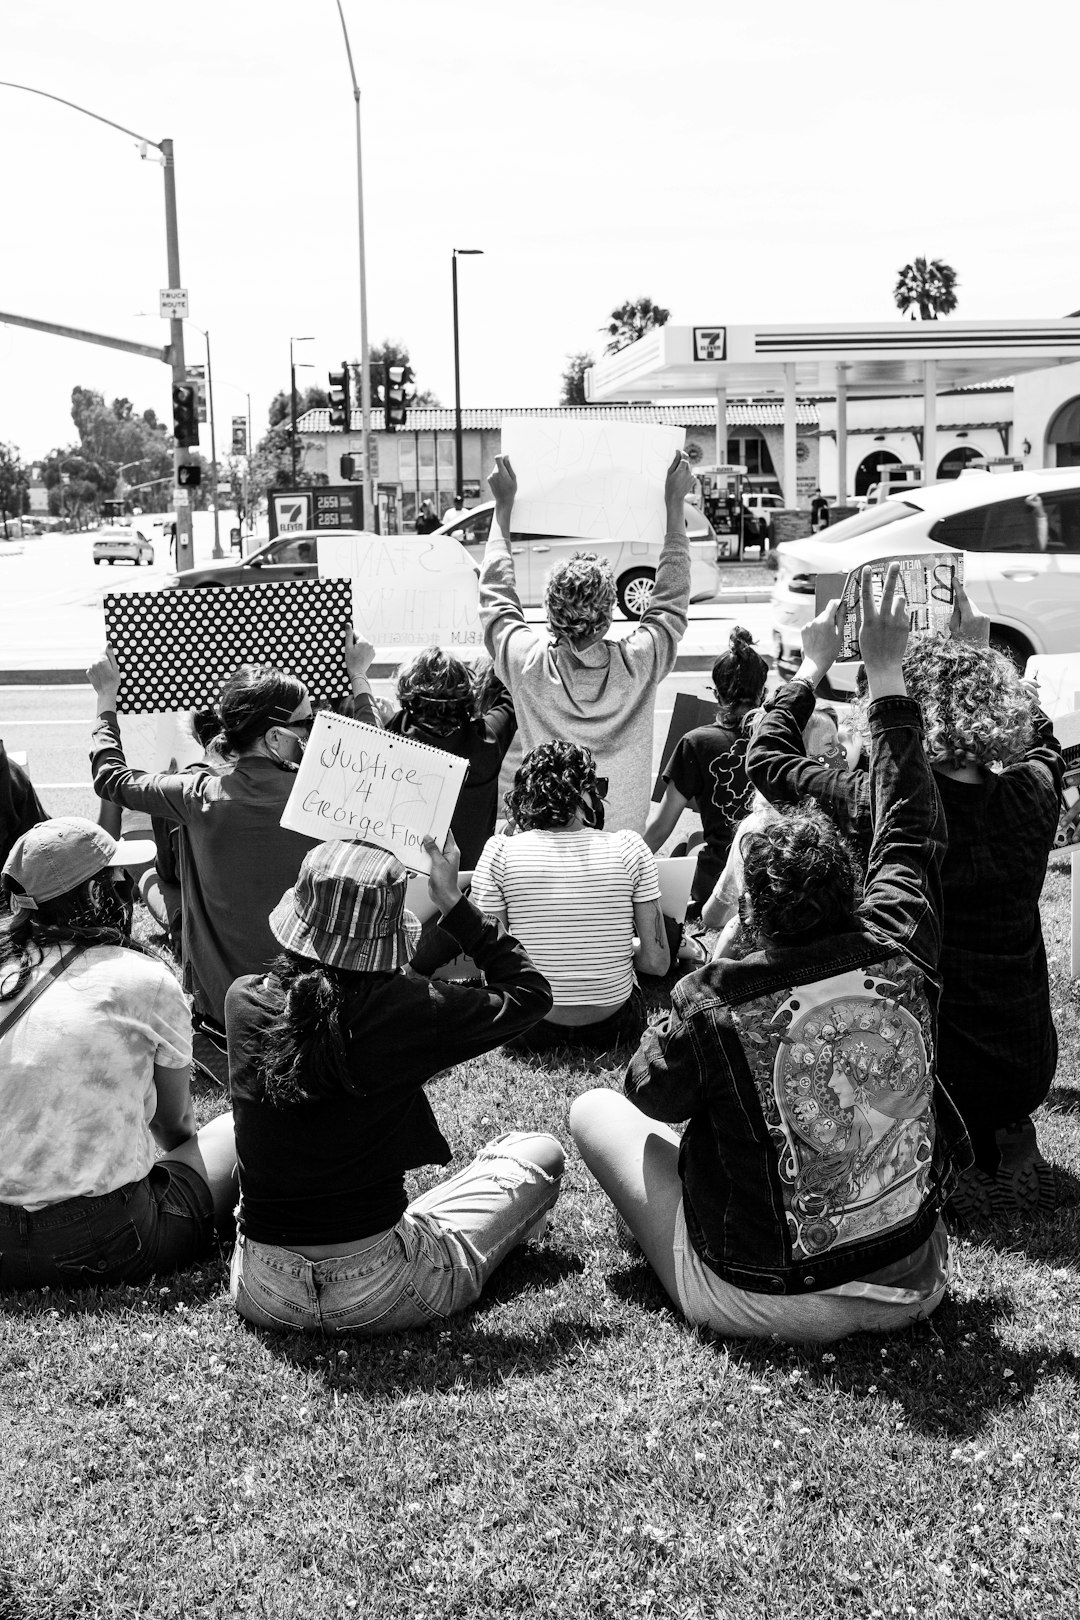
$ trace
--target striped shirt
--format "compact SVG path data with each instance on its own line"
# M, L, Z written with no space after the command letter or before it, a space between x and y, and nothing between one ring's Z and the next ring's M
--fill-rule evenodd
M660 899L656 861L639 834L626 828L612 833L584 827L579 830L532 830L509 837L500 833L487 841L474 873L471 897L482 912L506 909L509 928L550 983L556 1006L587 1004L614 1008L622 1005L633 991L634 905Z

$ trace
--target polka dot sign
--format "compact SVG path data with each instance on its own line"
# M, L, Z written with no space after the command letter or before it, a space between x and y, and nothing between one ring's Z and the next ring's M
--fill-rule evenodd
M106 635L122 670L116 712L131 714L187 709L216 701L222 681L244 662L270 662L302 679L312 699L327 700L350 691L344 656L345 633L352 620L351 582L347 578L287 581L250 586L112 594L105 596Z

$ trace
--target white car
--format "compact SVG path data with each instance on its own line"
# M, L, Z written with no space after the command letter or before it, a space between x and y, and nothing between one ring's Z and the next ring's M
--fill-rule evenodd
M510 538L518 594L524 607L542 606L546 577L553 566L581 551L592 551L610 562L616 577L618 606L627 619L641 618L651 599L661 547L657 544L513 533ZM706 517L688 501L685 510L691 557L690 601L712 601L719 587L716 535ZM494 512L493 501L473 507L465 516L434 531L459 541L478 568Z
M153 545L140 530L127 527L111 526L100 529L93 540L92 555L95 566L104 561L111 566L118 560L131 561L136 567L143 563L149 566L153 565L155 556Z
M1030 655L1076 653L1080 648L1080 467L1008 473L979 472L895 495L814 536L785 543L776 550L777 576L772 595L774 649L780 670L794 668L801 656L801 628L814 616L816 574L847 573L867 562L933 546L964 551L964 583L974 604L991 619L991 641L1023 665ZM829 680L838 691L854 690L857 663L835 665Z

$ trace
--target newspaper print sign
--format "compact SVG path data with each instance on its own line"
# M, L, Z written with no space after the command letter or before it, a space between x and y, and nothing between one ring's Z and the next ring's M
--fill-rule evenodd
M350 690L344 658L345 637L352 620L351 583L347 580L292 580L251 586L130 593L105 596L106 635L122 671L116 712L134 714L186 709L216 701L222 682L243 663L269 662L303 680L312 700L329 700Z

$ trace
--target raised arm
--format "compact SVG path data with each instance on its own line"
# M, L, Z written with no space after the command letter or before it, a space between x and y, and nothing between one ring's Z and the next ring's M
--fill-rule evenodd
M348 716L377 729L384 729L383 718L373 693L368 673L375 656L375 646L364 637L357 634L350 625L346 632L345 660L350 680L351 694L342 711Z
M640 622L624 641L626 648L648 648L652 653L656 678L662 679L673 667L679 643L686 631L690 590L690 555L685 522L685 502L694 481L686 452L678 452L667 472L664 495L666 519L665 534L650 603Z
M861 581L862 626L859 640L870 692L870 790L874 832L860 917L878 935L899 947L919 965L936 977L941 941L941 896L940 867L947 841L945 821L934 776L926 758L919 705L907 695L902 660L909 634L907 604L899 585L899 564L891 563L887 572L880 606L874 605L869 567L863 570Z
M497 676L509 685L507 654L509 642L516 637L531 642L537 638L525 620L516 586L515 570L510 547L513 507L517 489L517 480L507 457L497 456L495 469L488 480L495 502L495 512L486 543L479 583L479 613L485 636L485 644L494 661Z
M193 802L200 800L199 789L203 774L197 771L178 774L136 772L128 765L123 751L115 708L119 682L119 671L112 649L107 649L86 672L97 695L97 720L94 727L90 757L95 794L103 800L182 823L190 818Z

